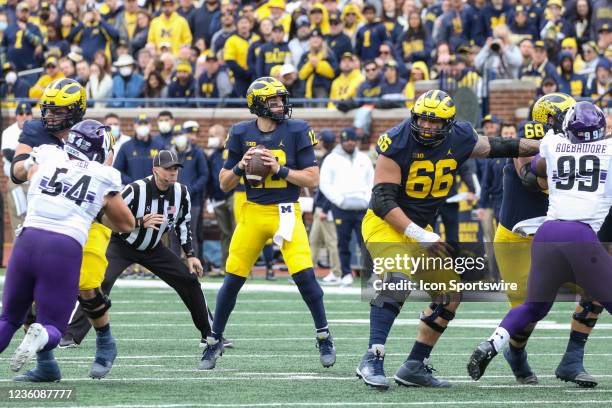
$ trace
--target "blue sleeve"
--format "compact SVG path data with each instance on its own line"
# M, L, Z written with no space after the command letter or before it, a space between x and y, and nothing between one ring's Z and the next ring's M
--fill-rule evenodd
M363 32L364 28L362 27L357 31L355 45L355 54L361 58L362 46L362 42Z
M302 170L310 167L317 166L317 162L314 151L314 149L312 146L303 149L297 152L297 169Z
M123 145L117 154L113 167L119 171L121 175L122 184L127 185L133 181L127 174L128 168L127 156L125 151L128 146Z
M117 42L119 39L119 33L115 28L115 27L110 24L103 19L99 21L101 22L100 23L103 28L111 38L112 42Z
M234 74L236 76L243 79L248 79L249 77L249 72L236 63L236 61L232 60L228 61L226 61L226 64L231 70Z
M66 38L66 39L69 43L73 43L75 38L84 28L84 27L83 23L79 22L70 32Z
M227 158L222 168L228 169L232 169L242 158L243 154L240 137L240 133L237 133L234 127L232 127L229 132L228 137L225 143L225 148L227 151Z
M469 159L476 144L479 136L470 123L465 121L459 121L454 125L451 136L453 141L453 147L454 155L457 159L458 166L462 164Z

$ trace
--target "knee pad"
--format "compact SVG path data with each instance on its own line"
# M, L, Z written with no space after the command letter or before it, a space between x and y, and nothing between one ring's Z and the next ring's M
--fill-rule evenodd
M322 298L324 293L315 277L313 268L308 268L293 275L294 281L304 300L308 303L315 302Z
M410 293L408 284L409 280L405 274L396 272L389 273L385 273L382 279L382 289L376 292L370 303L373 306L389 308L399 313ZM389 290L390 284L393 284L395 288L403 288L403 290Z
M442 333L446 330L446 327L442 326L434 321L439 317L449 322L455 318L455 313L443 307L448 304L436 303L431 303L428 307L434 311L430 316L426 316L422 311L420 315L420 320L424 322L428 326L437 332Z
M109 297L102 292L100 288L95 289L96 294L94 298L90 299L84 299L79 295L78 300L82 307L84 312L88 317L92 319L96 319L102 317L111 306L111 301Z
M582 312L573 314L573 319L581 323L590 328L594 327L597 321L597 318L589 318L588 315L589 313L600 314L603 310L603 306L594 304L592 301L586 300L581 300L579 304L583 308Z

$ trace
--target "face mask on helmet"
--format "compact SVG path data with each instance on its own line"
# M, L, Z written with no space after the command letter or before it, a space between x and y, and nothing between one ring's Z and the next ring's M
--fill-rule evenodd
M419 115L413 112L411 124L411 133L414 139L419 143L426 146L435 146L441 143L446 137L450 135L454 121L451 119L433 119L423 115ZM432 122L435 121L441 123L441 127L437 129L431 128L426 128L420 125L420 118L427 119Z
M136 135L139 140L145 140L148 138L150 131L150 126L148 125L138 125L136 128Z
M166 134L171 132L172 128L172 124L168 121L158 121L158 128L160 132Z
M254 108L252 112L261 117L265 117L279 122L287 119L291 118L292 110L292 106L288 102L287 95L281 95L282 99L282 110L276 105L277 110L270 106L270 101L261 97L254 97ZM272 102L273 106L276 102Z
M53 106L43 105L41 108L41 114L44 127L51 132L59 132L68 129L81 120L82 116L74 106L70 107L64 106Z
M11 71L10 71L6 74L5 79L6 83L10 85L14 84L15 83L17 79L17 75L15 72Z
M188 139L187 135L183 135L185 134L174 137L174 143L178 150L182 150L186 148L188 143Z

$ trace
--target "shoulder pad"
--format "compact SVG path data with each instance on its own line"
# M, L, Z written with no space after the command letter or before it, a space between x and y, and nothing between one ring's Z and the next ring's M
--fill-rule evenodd
M478 134L475 130L470 122L464 121L457 121L454 127L454 131L458 134L462 136L464 136L477 140L479 135Z
M247 132L249 128L250 127L254 124L255 120L256 119L252 120L244 121L233 125L231 128L231 134L235 136L238 135L242 134Z
M289 119L287 122L288 127L290 131L295 132L304 131L302 130L306 130L310 127L306 121L299 119Z
M410 138L410 131L409 131L411 119L407 119L379 136L377 143L377 150L379 154L391 155L403 149L408 145Z
M23 133L30 136L35 135L33 136L37 135L42 132L47 132L43 125L42 120L38 119L34 119L25 122L23 127L22 132Z

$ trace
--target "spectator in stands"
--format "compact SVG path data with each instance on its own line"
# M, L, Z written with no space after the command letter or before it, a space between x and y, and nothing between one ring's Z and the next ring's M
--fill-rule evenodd
M595 77L595 69L598 63L599 59L598 52L598 48L593 40L583 44L582 47L582 54L584 62L584 65L582 70L577 73L587 76L587 80L590 81Z
M358 86L365 80L361 72L357 67L354 55L350 52L346 52L341 56L340 63L340 73L332 83L329 98L336 100L350 100L356 98ZM335 102L330 101L327 107L331 109L336 107Z
M353 128L345 128L340 131L341 144L334 148L321 167L320 190L331 203L331 208L336 224L339 254L341 263L342 275L340 282L341 286L351 286L353 282L350 244L354 230L359 246L363 245L363 239L361 233L361 224L370 200L373 185L374 171L372 163L367 155L359 150L357 136Z
M151 22L151 17L149 13L145 10L140 9L137 14L136 21L136 27L132 38L130 41L130 45L131 53L136 53L147 45L147 42L149 33L149 29ZM150 44L154 52L155 50L155 44Z
M381 86L381 95L386 102L382 103L380 107L388 108L395 107L401 107L404 102L393 102L391 101L402 99L404 91L407 81L399 76L397 62L393 60L388 60L383 67L383 80Z
M298 67L299 79L305 82L305 98L327 98L329 95L329 91L332 81L336 77L337 62L333 53L327 46L323 39L322 32L317 29L312 31L310 39L310 45L308 53L303 55Z
M513 11L509 12L510 21L509 28L513 35L520 38L534 41L539 38L539 27L532 22L530 22L527 9L522 5L516 5Z
M224 98L229 97L232 91L232 86L227 69L221 68L217 56L210 50L206 52L205 67L205 71L200 76L198 80L198 91L199 97L210 98Z
M540 33L540 37L542 40L551 39L559 43L564 37L575 37L575 33L571 23L561 16L563 4L562 0L548 0L546 9L547 13L547 18L542 26Z
M163 145L157 144L151 137L149 120L145 114L140 114L135 121L135 136L123 144L116 156L113 166L121 172L122 184L126 185L134 181L150 176L152 173L152 168L151 163L157 151L163 149Z
M610 98L612 84L611 80L612 78L611 73L612 63L606 58L601 58L596 66L595 79L591 80L586 91L586 96L596 99L608 95Z
M139 106L139 102L132 102L124 101L125 98L141 98L144 90L144 80L143 76L135 71L135 62L131 55L121 55L113 65L117 69L117 73L113 77L112 97L117 100L108 104L109 107L135 107Z
M273 25L281 25L285 33L289 33L291 24L291 16L285 12L286 6L284 0L268 0L268 6L270 13L269 17Z
M386 41L380 45L378 55L376 59L377 64L383 68L388 61L394 61L396 62L401 60L400 53L396 49L391 41ZM396 64L396 69L398 70L399 76L405 79L409 78L409 73L407 69L406 64Z
M548 60L546 47L544 41L535 41L532 57L532 63L522 67L519 74L519 79L526 80L533 82L538 88L541 84L542 80L545 76L549 76L555 78L557 77L556 70L553 64Z
M90 68L89 63L85 60L80 60L76 65L76 76L74 79L78 81L81 85L85 87L86 86L88 81L89 81L90 72Z
M66 57L62 57L59 61L59 68L60 70L66 78L75 78L76 76L76 68L75 64L70 58Z
M15 68L15 64L11 62L5 62L2 66L2 73L4 81L0 82L0 99L27 98L29 93L30 85L26 80L18 76ZM14 107L14 103L7 106L10 108ZM2 106L6 106L4 102Z
M93 61L94 54L99 50L104 50L110 57L110 50L114 43L119 41L119 33L113 26L101 18L100 14L92 5L87 7L87 11L83 17L83 22L79 22L68 35L67 40L71 43L78 45L83 51L84 58L89 62Z
M343 23L343 30L351 39L354 43L356 38L357 32L363 19L360 8L357 4L348 3L344 6L342 10L341 19Z
M569 20L573 27L577 39L580 39L580 44L590 41L594 39L594 31L591 23L592 19L592 8L589 0L577 0L574 4L575 9L570 11L570 15Z
M297 28L296 36L290 40L288 45L291 53L292 64L295 66L299 66L301 60L303 55L308 52L309 48L309 39L311 32L310 27L310 23L307 16L301 16L297 18L296 24Z
M469 44L470 40L474 40L478 45L482 45L486 37L486 33L483 29L484 23L474 24L474 20L476 13L473 7L468 4L464 4L462 0L450 0L450 9L441 16L441 24L437 38L437 42L445 42L449 44L451 49L455 50L460 45L464 44Z
M220 19L221 27L212 35L210 47L215 53L219 51L224 49L225 44L228 38L233 35L236 30L234 12L228 7L224 6L221 11Z
M488 38L484 46L478 54L475 61L475 68L484 75L497 79L517 79L522 61L520 49L512 43L510 36L510 31L506 25L498 25L493 31L493 36Z
M541 97L541 96L560 91L559 90L559 86L556 78L554 77L547 76L542 79L541 85L536 91L535 101Z
M166 42L170 43L170 47L172 54L177 55L182 45L191 45L192 41L192 34L187 21L175 11L175 5L174 0L161 0L161 7L162 13L157 17L153 18L149 30L147 42L155 44L158 51L161 51L161 45Z
M356 54L362 61L375 58L378 56L378 52L380 45L388 39L385 27L381 22L376 19L376 7L372 4L368 3L363 8L363 15L366 21L366 23L357 31L355 48Z
M260 60L260 54L261 48L272 40L272 30L274 26L271 19L267 18L261 20L257 28L256 32L254 32L253 39L250 43L247 53L247 64L250 69L253 80L258 78L257 71ZM284 34L283 36L283 42L284 40Z
M357 94L357 98L365 98L380 97L382 90L381 88L382 84L382 75L379 67L374 60L369 60L364 63L365 77L365 81L358 87Z
M403 27L398 20L399 10L395 0L382 0L382 6L381 21L385 27L387 35L387 38L395 44L397 44L403 32Z
M523 39L525 40L521 40L518 46L521 53L522 61L522 66L526 66L532 62L533 54L534 50L532 41L528 39ZM520 76L520 72L519 70L519 74Z
M164 110L159 112L157 119L157 127L159 132L154 138L156 143L162 146L166 149L169 149L172 145L172 141L173 137L180 133L182 129L179 124L175 124L175 119L171 111L167 110ZM177 128L178 132L175 132L175 128Z
M120 9L115 19L114 25L118 32L121 39L129 43L134 37L136 33L138 14L139 9L137 0L124 0L124 7Z
M196 9L193 4L193 0L179 0L179 6L177 9L177 13L181 16L187 21L189 25L190 31L193 35L195 28L195 13Z
M327 13L324 6L320 3L315 3L311 8L309 13L310 19L310 26L311 30L318 30L324 35L329 34L329 22L328 22L325 14Z
M562 51L559 55L560 64L559 87L560 92L569 94L576 98L582 96L585 91L586 79L583 75L577 74L574 71L574 55L569 51Z
M224 150L223 143L227 134L226 129L222 126L217 124L210 127L208 133L208 147L211 151L208 157L209 169L210 176L207 191L216 218L220 233L221 255L220 267L223 274L229 251L229 247L231 239L235 226L233 212L233 191L228 192L224 192L220 189L219 174L225 161L223 154Z
M220 0L205 0L201 6L195 10L194 21L194 32L193 30L194 43L203 40L205 44L205 48L212 48L212 38L214 33L221 29L221 21Z
M42 55L43 48L42 46L43 38L39 29L36 25L29 22L30 8L27 2L22 1L16 5L14 22L8 25L2 36L1 45L6 51L8 61L13 62L18 72L24 70L31 69L39 66L39 59Z
M172 81L168 87L168 98L195 98L196 94L196 81L192 74L193 70L191 64L187 61L180 61L176 67L176 74ZM195 107L194 103L183 104L185 103L176 102L170 106L178 106Z
M251 23L248 18L241 16L237 21L237 29L235 33L226 40L224 47L224 52L223 57L226 63L233 75L234 81L234 94L238 97L244 97L252 78L250 70L252 68L247 65L247 60L249 44L252 40L251 29Z
M424 61L428 64L431 60L431 53L433 49L433 43L430 35L422 24L419 13L415 11L409 14L408 19L409 28L401 37L398 45L398 49L401 60L407 63L417 61Z
M582 58L578 52L578 43L576 39L572 37L568 37L561 41L561 48L563 51L571 53L573 61L573 68L574 72L579 72L583 70L584 66L584 62Z
M423 80L429 80L429 72L428 67L425 62L421 61L417 61L412 64L410 78L404 90L404 97L410 100L406 102L406 107L411 109L414 105L414 100L416 99L415 86L415 82Z
M182 126L182 130L174 136L171 149L176 153L179 160L183 165L178 177L178 182L184 185L188 190L190 194L191 206L191 227L193 247L196 256L201 259L202 257L202 234L200 233L202 226L202 216L204 201L206 194L206 188L209 182L209 167L207 158L203 151L196 143L197 136L199 132L199 124L195 121L191 120L185 122ZM171 234L170 241L170 248L177 254L181 253L180 241L175 234Z
M353 49L350 37L345 34L342 29L342 24L339 16L336 12L329 15L330 30L330 34L326 36L326 41L333 52L337 60L340 60L343 54L348 53L353 53ZM335 2L331 2L332 4L336 4Z
M257 64L255 70L257 78L264 76L269 76L271 68L276 65L283 65L286 60L291 57L289 50L288 43L284 41L285 33L282 25L277 24L273 27L272 32L271 41L261 46L257 60Z
M305 82L300 80L296 67L291 64L285 64L280 67L279 72L279 80L284 84L288 91L291 96L295 98L305 98Z
M612 24L602 24L598 30L598 48L603 50L604 56L612 60L612 32L611 30Z
M87 100L103 100L112 97L112 89L113 81L111 75L103 70L97 63L93 63L90 68L90 72L89 79L86 86ZM104 108L107 104L103 102L95 102L94 108Z
M160 73L164 79L166 83L170 83L172 79L174 73L175 67L175 59L173 55L169 52L164 52L166 53L161 54L159 58L161 65Z
M40 77L34 86L29 89L29 97L33 99L39 99L42 95L45 88L52 82L57 79L65 77L64 75L58 68L58 61L56 57L48 57L45 61L45 74Z
M520 0L520 4L524 7L528 17L528 25L535 27L539 29L542 25L544 19L543 16L544 12L537 2L533 0ZM531 41L535 41L539 39L539 32L538 36Z
M105 115L104 120L104 124L110 127L111 133L115 140L115 144L113 147L114 155L113 162L115 161L117 156L118 152L125 143L132 138L126 135L121 132L121 127L119 118L117 114L111 112Z
M158 71L151 71L147 77L146 82L144 93L143 97L149 99L162 98L168 98L168 88L163 78ZM162 107L167 104L160 102L149 101L146 105L148 107Z
M44 44L44 48L45 52L51 52L56 54L60 56L66 56L70 51L70 46L68 42L62 38L60 33L59 28L54 25L49 25L47 28L47 40Z
M152 70L153 62L153 58L151 52L147 49L143 48L137 52L136 58L137 62L137 66L138 72L142 74L147 79L148 75Z
M60 32L62 38L67 38L72 30L76 26L78 22L77 14L72 14L64 11L60 19Z

